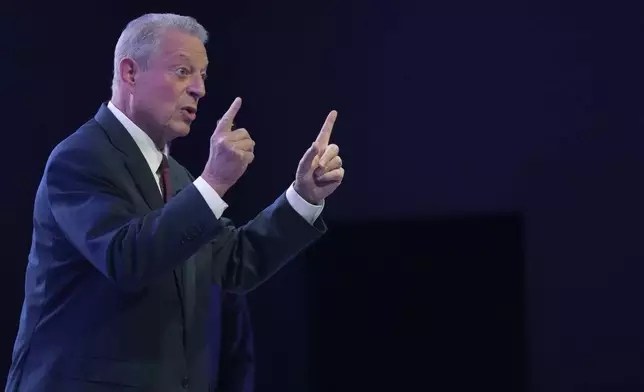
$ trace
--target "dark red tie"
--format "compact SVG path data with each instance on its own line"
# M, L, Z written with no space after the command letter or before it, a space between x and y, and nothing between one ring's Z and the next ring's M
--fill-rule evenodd
M161 173L160 181L162 193L163 193L164 201L166 203L170 201L172 197L172 189L170 179L170 170L167 158L164 153L163 156L160 167L160 175Z

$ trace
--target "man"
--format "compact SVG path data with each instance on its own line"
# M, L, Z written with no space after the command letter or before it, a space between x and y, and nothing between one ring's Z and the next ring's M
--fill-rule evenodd
M331 111L315 141L300 160L293 184L277 200L244 226L236 228L221 215L227 206L222 198L252 163L254 143L246 130L231 128L242 101L236 98L215 129L210 141L210 156L198 179L162 151L170 140L188 135L199 101L205 94L204 80L208 61L205 48L207 33L193 18L169 14L147 14L129 23L116 45L113 93L110 102L101 106L95 116L52 150L35 198L33 240L26 273L25 298L6 391L104 391L127 390L164 391L205 391L209 389L208 314L212 283L230 293L245 293L261 284L327 230L320 215L325 199L339 186L344 174L336 145L328 144L336 113Z

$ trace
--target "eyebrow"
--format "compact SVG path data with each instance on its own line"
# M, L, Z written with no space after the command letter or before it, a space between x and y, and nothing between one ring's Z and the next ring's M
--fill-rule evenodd
M190 62L190 60L189 56L179 53L181 54L178 54L179 57L189 62ZM208 67L209 63L210 62L206 62L205 68L204 66L202 73L203 72L205 73Z

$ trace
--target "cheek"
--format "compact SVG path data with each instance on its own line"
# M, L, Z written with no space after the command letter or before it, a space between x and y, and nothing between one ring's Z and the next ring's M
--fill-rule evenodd
M166 122L177 113L182 101L182 95L186 90L180 84L163 77L159 77L155 82L151 80L145 81L148 83L142 83L138 92L139 95L145 103L149 112L155 117L158 122Z
M175 115L177 105L176 102L175 95L172 90L167 88L155 88L148 91L148 102L150 111L158 123L167 123Z
M174 85L167 85L157 91L156 98L157 102L161 103L164 107L166 111L177 111L181 104L182 100L181 98L184 90L180 86Z

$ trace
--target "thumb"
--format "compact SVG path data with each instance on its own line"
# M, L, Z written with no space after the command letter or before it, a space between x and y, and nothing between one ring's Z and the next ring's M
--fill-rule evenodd
M313 163L319 152L319 148L317 143L313 143L310 148L306 151L304 155L300 161L298 167L298 172L302 173L306 173L311 170Z
M226 112L218 122L214 132L214 134L225 132L230 132L236 115L240 108L242 102L241 98L237 97Z

